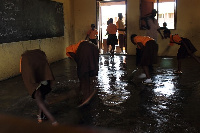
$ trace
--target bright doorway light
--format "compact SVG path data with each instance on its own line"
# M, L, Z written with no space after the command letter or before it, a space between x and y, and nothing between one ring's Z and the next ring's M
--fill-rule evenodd
M108 6L101 6L102 16L102 26L101 24L102 32L102 39L107 39L106 33L108 32L106 32L107 26L107 20L108 22L109 18L113 18L113 22L115 25L118 19L118 13L122 13L123 17L122 21L123 21L125 25L125 19L126 13L125 15L126 10L126 6L124 5L110 5Z

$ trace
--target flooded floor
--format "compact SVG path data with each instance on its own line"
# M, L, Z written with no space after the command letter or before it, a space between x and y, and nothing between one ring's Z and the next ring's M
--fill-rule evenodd
M79 88L79 82L76 73L76 63L71 59L65 59L52 64L51 67L56 80L52 92L48 95L47 100L49 104L49 109L61 125L69 124L70 125L78 125L89 126L99 128L120 130L121 131L131 133L144 133L148 132L157 133L177 133L181 132L196 133L200 132L200 65L192 59L190 58L183 60L182 67L183 74L178 75L173 73L173 72L177 67L176 57L171 57L165 58L159 57L158 64L154 65L154 70L151 75L155 85L149 86L142 84L143 79L139 77L142 71L135 66L135 56L117 55L111 57L108 55L100 55L99 74L96 83L97 93L90 102L89 104L81 108L77 108L75 93L75 88ZM29 96L20 75L16 77L0 82L0 113L18 116L30 119L36 122L37 108L35 101Z

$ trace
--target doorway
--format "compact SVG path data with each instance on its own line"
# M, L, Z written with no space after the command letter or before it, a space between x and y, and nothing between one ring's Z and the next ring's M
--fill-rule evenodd
M109 48L107 48L107 37L108 37L106 29L107 29L107 21L111 18L113 18L113 24L117 24L116 23L118 20L118 13L122 13L123 18L122 19L123 24L124 22L124 26L126 26L126 0L120 0L104 1L100 0L102 1L97 1L97 26L99 33L99 48L102 54L108 53L109 49L108 51ZM124 52L125 54L126 48L125 48L127 41L126 43L126 39L124 39L124 49L122 52L121 49L119 47L119 43L115 45L115 53L120 53ZM126 34L124 32L124 38L126 38ZM116 35L118 39L118 31L116 34Z

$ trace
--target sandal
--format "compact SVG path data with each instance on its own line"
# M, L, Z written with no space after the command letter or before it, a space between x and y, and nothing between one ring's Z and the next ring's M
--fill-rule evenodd
M174 70L174 74L182 74L182 71L177 71L179 70L175 71Z
M42 121L46 119L46 115L45 117L44 113L42 118L41 115L37 115L37 117L38 123L42 123Z
M52 123L52 126L58 126L60 124L56 121Z

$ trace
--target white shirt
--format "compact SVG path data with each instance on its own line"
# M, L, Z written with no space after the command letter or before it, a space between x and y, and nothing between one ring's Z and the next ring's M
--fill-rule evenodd
M157 19L154 19L154 22L152 19L148 19L148 21L147 21L149 25L150 29L148 31L147 29L146 35L152 38L156 41L157 41L157 33L158 33L157 29L159 29L159 25Z

